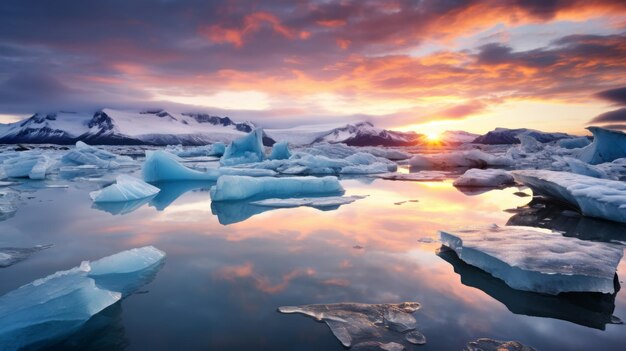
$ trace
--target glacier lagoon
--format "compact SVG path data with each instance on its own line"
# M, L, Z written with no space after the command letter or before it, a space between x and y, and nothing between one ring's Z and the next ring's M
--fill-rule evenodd
M539 350L620 349L626 342L625 325L615 324L626 317L626 298L621 290L614 294L587 293L551 296L515 290L481 270L471 267L448 253L443 254L436 239L439 228L512 223L563 230L569 236L582 237L585 225L594 229L592 240L615 242L625 241L626 225L574 215L560 205L548 203L536 207L536 200L514 194L520 191L531 194L529 189L515 187L466 193L453 186L454 172L444 181L394 181L365 176L339 177L346 196L368 196L355 202L330 208L275 208L243 202L211 203L209 191L214 181L156 182L159 194L133 203L93 204L88 194L113 182L119 173L142 178L138 166L108 170L72 167L59 170L58 176L44 181L23 180L2 191L18 193L14 213L0 221L0 247L32 248L38 245L54 245L0 271L0 295L45 276L74 267L79 262L103 257L132 248L153 245L167 253L167 261L153 281L136 293L95 315L76 333L51 348L57 350L171 350L230 350L253 349L292 350L344 350L327 326L299 316L279 314L278 307L339 303L392 304L416 300L422 307L414 316L419 330L429 342L406 349L433 350L462 350L467 343L481 338L515 340ZM625 275L626 263L619 263L617 277ZM128 147L128 155L142 154Z

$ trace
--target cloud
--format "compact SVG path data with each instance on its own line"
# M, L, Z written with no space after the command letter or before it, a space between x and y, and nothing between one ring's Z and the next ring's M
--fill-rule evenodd
M603 113L597 116L590 121L590 123L594 123L617 122L626 122L626 107Z
M606 90L600 92L596 94L596 96L619 105L626 105L626 87L619 88Z

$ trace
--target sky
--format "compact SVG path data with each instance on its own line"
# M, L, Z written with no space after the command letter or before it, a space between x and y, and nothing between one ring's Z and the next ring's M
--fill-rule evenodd
M0 2L0 124L15 121L37 112L68 111L94 111L105 107L123 109L163 108L183 112L207 112L272 127L368 121L385 128L430 133L453 129L482 133L497 127L523 127L583 134L587 125L602 125L626 130L626 0L463 0L364 0L358 1L286 0L240 1L160 0L54 1L38 0L4 0Z

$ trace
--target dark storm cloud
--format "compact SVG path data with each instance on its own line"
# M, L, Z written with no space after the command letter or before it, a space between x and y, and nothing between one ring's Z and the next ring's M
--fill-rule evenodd
M626 107L607 112L599 115L590 121L590 123L594 123L617 122L626 122Z
M623 88L619 88L602 91L596 94L596 96L619 105L626 105L626 87L621 87Z

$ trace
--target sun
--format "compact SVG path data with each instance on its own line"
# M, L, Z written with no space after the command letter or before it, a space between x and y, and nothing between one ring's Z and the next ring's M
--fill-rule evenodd
M426 134L425 132L426 139L431 142L436 142L440 141L440 134L435 132L427 132Z

